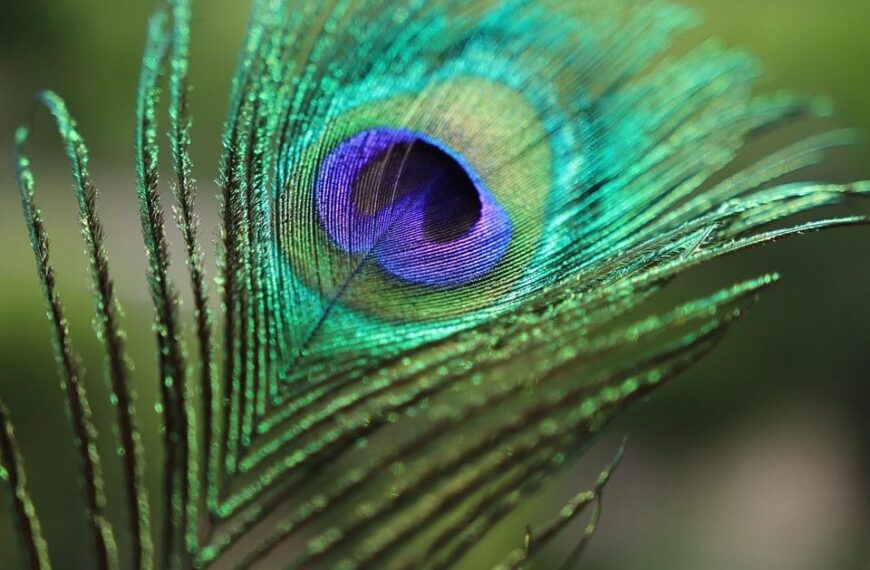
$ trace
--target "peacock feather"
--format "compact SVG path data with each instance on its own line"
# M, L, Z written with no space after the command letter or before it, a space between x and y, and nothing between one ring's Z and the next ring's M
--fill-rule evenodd
M732 167L747 139L791 119L825 113L818 100L789 94L753 95L759 69L752 57L709 41L685 53L669 49L676 35L697 23L693 11L660 1L406 0L255 0L230 95L218 176L221 214L216 292L206 274L192 176L188 72L191 8L186 0L167 0L150 21L139 82L135 140L138 197L157 343L162 489L149 493L136 393L125 343L85 142L61 97L49 91L36 97L53 118L69 159L93 286L95 321L113 408L126 520L111 520L86 385L57 290L46 229L36 204L26 125L15 133L18 183L81 467L85 516L95 568L452 568L505 517L579 456L615 415L701 358L777 275L764 275L666 310L650 310L647 302L676 276L707 261L806 231L864 222L864 216L823 217L816 210L868 194L870 182L841 185L778 181L820 160L826 150L856 142L853 132L829 132L784 147L749 167ZM45 570L52 566L8 412L0 404L0 474L9 484L26 567ZM622 455L623 447L592 490L580 493L552 520L530 528L498 568L522 568L579 515L592 511L584 537L565 565L572 568L597 524L602 491ZM181 232L193 301L192 324L182 318L179 283L173 282L161 195L159 139L166 96L175 220Z

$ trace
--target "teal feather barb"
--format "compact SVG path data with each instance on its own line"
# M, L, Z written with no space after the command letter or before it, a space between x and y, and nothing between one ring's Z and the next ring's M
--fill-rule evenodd
M764 275L652 315L644 304L676 276L709 260L807 231L865 222L864 216L821 218L818 209L868 195L870 184L779 183L785 176L821 161L826 150L855 143L853 134L833 131L784 147L745 169L731 167L747 140L790 119L817 115L816 101L787 94L752 95L759 69L751 57L708 42L682 55L669 50L672 39L697 21L692 12L666 2L397 0L255 1L232 87L220 166L221 227L215 313L201 247L192 164L188 74L191 8L185 0L170 0L160 8L149 24L138 92L135 141L137 191L154 313L162 425L162 487L157 493L144 485L145 453L136 419L137 397L131 375L85 143L63 101L51 91L37 97L53 117L69 158L93 285L97 334L103 344L123 473L126 520L121 525L106 514L106 496L88 394L63 314L27 151L28 125L15 134L18 182L81 466L84 504L95 568L446 568L455 566L503 519L582 453L614 416L701 358L778 276ZM39 570L51 564L6 408L0 405L0 474L10 485L25 564ZM168 131L176 215L193 297L193 324L184 323L166 234L159 173L160 98L168 97ZM587 531L566 567L575 562L598 523L601 493L616 462L591 490L572 498L559 517L530 529L515 551L492 558L502 568L522 568L587 507L593 508ZM190 347L181 334L190 325L196 333ZM783 221L807 213L811 221Z

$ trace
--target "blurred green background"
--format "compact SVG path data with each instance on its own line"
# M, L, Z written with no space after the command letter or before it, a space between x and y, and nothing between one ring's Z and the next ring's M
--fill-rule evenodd
M601 528L588 553L587 568L617 570L868 570L870 564L870 229L854 228L787 241L703 268L676 282L670 293L676 299L707 292L740 278L778 269L784 278L709 358L615 425L576 470L561 477L540 499L495 534L491 546L506 549L520 542L525 522L550 514L577 490L588 486L612 453L619 434L630 432L633 441L626 462L610 486ZM74 510L78 501L75 465L67 443L68 433L48 342L48 333L13 176L10 144L15 126L30 117L32 93L41 88L55 89L65 97L92 149L92 169L99 187L113 266L124 306L146 432L156 440L150 312L133 186L132 147L134 93L144 27L153 2L138 0L0 0L0 391L13 410L32 476L32 484L60 569L88 567L79 545L87 538ZM688 39L719 35L730 45L751 48L766 65L761 91L785 88L829 96L839 111L824 127L853 126L870 133L870 2L864 0L684 0L705 10L707 24ZM236 0L196 2L193 55L194 157L206 229L216 228L215 173L227 90L249 3ZM33 147L40 204L46 213L63 297L69 310L74 338L91 370L89 381L96 402L101 394L98 348L90 333L89 299L70 183L58 144L40 113ZM870 149L841 151L807 177L836 181L870 177ZM0 494L0 568L16 567L17 557L4 494ZM108 426L109 410L100 404L95 411L99 426ZM790 137L819 127L794 127ZM108 478L117 477L117 467L109 461ZM102 438L107 457L112 438Z

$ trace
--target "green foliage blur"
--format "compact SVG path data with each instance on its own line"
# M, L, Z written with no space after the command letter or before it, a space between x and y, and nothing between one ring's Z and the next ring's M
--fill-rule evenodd
M709 292L737 280L777 269L783 276L783 285L770 292L708 359L630 414L572 471L496 533L474 560L492 560L485 550L504 551L521 543L525 523L549 518L575 492L592 484L596 470L605 464L622 432L633 435L626 462L609 487L601 528L588 553L589 570L867 570L870 556L870 229L863 227L803 237L705 267L676 282L661 303ZM147 445L157 442L156 392L150 310L134 193L132 153L135 89L146 21L154 3L142 0L0 0L0 393L13 410L37 502L59 569L90 567L82 545L87 539L76 511L79 501L75 466L41 300L12 172L11 143L15 127L32 116L32 94L45 87L64 95L92 150L92 169L100 191L112 262L123 304ZM821 127L855 127L870 134L870 3L866 0L682 0L705 11L707 23L684 40L688 46L711 35L754 52L766 64L760 90L790 89L829 97L838 113ZM249 4L238 0L199 0L196 4L192 61L195 163L206 238L217 236L215 174L228 87ZM45 210L63 297L70 314L73 336L87 366L97 422L107 432L112 411L105 401L98 346L90 331L90 301L69 176L47 118L40 111L33 148L39 205ZM842 151L803 177L840 181L870 177L870 147ZM18 562L5 492L0 494L0 568L15 568ZM821 129L800 123L786 130L785 140ZM103 457L113 456L111 436L102 438ZM109 481L120 476L115 461L106 461ZM150 484L158 489L155 457L149 470ZM754 144L746 161L775 141ZM120 486L111 486L109 500L119 504ZM180 260L175 270L180 282L185 278ZM570 549L571 535L559 546Z

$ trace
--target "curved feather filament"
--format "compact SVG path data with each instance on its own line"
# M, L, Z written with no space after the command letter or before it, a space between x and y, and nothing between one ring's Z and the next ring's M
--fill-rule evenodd
M60 374L71 421L83 479L86 508L86 519L93 539L96 567L102 570L118 569L118 555L112 524L106 516L105 482L96 445L97 433L91 417L91 409L85 387L80 377L79 360L72 347L66 317L55 284L55 274L49 258L49 245L41 214L34 202L34 178L30 168L30 161L22 152L30 131L22 127L16 133L16 162L20 196L36 262L37 272L47 307L55 356ZM63 114L61 107L56 107L59 129L71 152L70 158L80 193L79 197L86 205L93 197L94 188L87 183L86 166L81 153L83 145L72 124ZM83 218L84 231L87 236L93 226ZM48 101L56 101L49 96Z
M24 463L16 441L15 432L5 404L0 400L0 479L8 483L13 496L13 507L16 519L16 527L27 567L31 570L51 570L51 565L47 545L41 528L41 524L28 489Z

